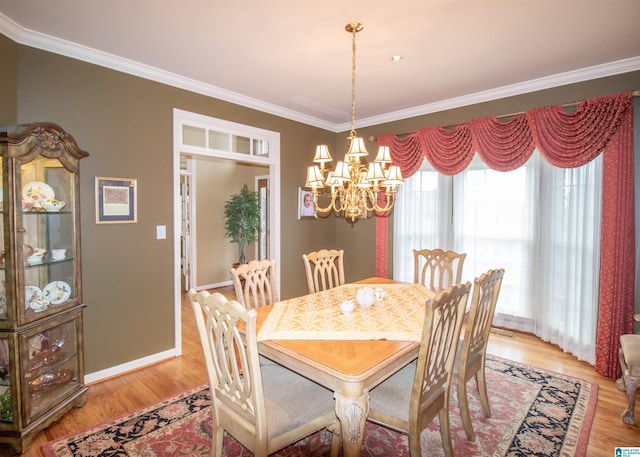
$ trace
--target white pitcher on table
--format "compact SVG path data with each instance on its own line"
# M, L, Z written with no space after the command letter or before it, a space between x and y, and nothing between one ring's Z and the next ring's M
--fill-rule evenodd
M359 305L363 308L367 308L373 305L375 301L375 294L373 288L365 286L358 289L356 293L356 300Z

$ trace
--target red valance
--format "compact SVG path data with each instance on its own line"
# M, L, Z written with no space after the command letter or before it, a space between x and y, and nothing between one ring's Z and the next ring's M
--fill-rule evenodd
M503 122L495 118L488 118L469 121L473 133L474 149L490 168L500 171L510 171L521 167L530 157L535 149L535 145L525 115L517 115L511 121Z
M600 374L615 378L620 374L616 356L620 334L633 332L635 265L634 213L633 114L632 96L630 92L581 101L570 114L561 106L549 106L530 110L503 122L495 117L473 120L451 128L427 127L405 135L401 138L394 134L378 135L378 144L389 146L393 160L401 167L404 176L408 177L417 172L425 158L439 172L448 175L458 174L468 166L476 152L490 168L501 171L509 171L521 167L537 148L546 160L557 167L569 168L584 165L604 151L600 295L596 361L596 369ZM387 273L388 227L386 218L380 218L376 225L376 275L385 277Z

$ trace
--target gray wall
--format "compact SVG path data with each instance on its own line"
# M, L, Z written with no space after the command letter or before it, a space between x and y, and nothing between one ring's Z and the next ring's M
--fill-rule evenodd
M3 62L0 71L0 125L15 123L17 115L17 51L18 47L10 40L0 34L0 56L3 56Z

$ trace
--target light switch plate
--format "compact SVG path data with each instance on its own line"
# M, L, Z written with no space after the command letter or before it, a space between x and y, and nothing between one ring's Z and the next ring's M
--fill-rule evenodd
M157 239L166 239L166 226L162 225L160 225L156 227L156 232Z

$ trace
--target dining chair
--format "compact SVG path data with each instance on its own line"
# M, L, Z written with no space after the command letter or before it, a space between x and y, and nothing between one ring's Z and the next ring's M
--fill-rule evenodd
M259 364L255 309L248 310L235 300L229 301L220 293L197 292L191 288L188 295L194 312L210 386L212 413L212 428L211 457L221 457L223 452L223 438L226 431L257 457L265 457L324 428L329 429L333 434L330 456L337 457L341 443L333 393L329 390L275 363L264 366Z
M485 369L486 351L497 301L505 269L490 270L474 280L474 284L471 302L467 315L466 324L457 355L457 362L454 368L457 386L457 397L462 421L468 440L475 441L475 433L471 421L466 384L474 376L478 389L480 401L485 417L491 417L491 412L487 392Z
M241 264L231 269L230 272L234 286L237 301L248 309L271 304L279 301L279 296L277 286L275 264L275 260L264 259L262 260L252 260L245 264Z
M457 253L453 251L447 251L440 249L426 249L414 250L414 283L421 283L432 290L436 291L445 289L452 284L457 284L461 282L463 264L466 257L466 253Z
M345 284L344 269L343 262L344 254L344 250L332 250L323 249L302 255L308 286L309 293L315 293L341 285Z
M620 378L616 380L616 385L618 389L627 392L628 404L620 416L624 424L635 425L635 413L636 395L639 388L640 390L640 334L635 334L622 334L620 337L620 346L618 352L620 365L622 374ZM640 322L640 314L636 314L634 317L635 322Z
M453 456L453 448L449 420L449 408L450 386L455 356L466 306L471 288L471 282L464 284L457 284L439 293L432 299L426 301L424 326L417 361L410 363L370 391L370 406L368 420L408 435L410 457L421 457L420 433L438 416L444 452L447 457Z

